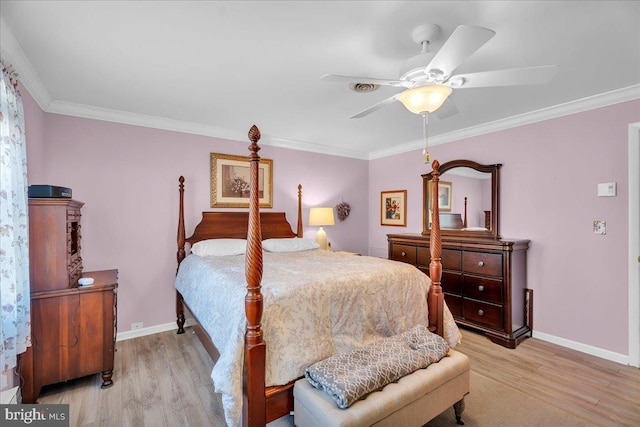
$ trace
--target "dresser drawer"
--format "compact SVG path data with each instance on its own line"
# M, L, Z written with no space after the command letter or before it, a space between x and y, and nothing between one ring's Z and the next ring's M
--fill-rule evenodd
M462 290L462 283L463 279L461 273L454 272L444 271L442 275L441 284L444 292L452 293L457 294L461 294Z
M461 269L461 251L448 249L442 249L441 261L443 269L446 269L460 271ZM430 247L417 247L417 255L418 265L429 266L431 258L430 255Z
M445 302L448 307L453 316L462 317L462 297L445 293Z
M442 260L443 268L446 269L460 271L461 267L462 252L458 250L443 249L442 254Z
M465 275L464 278L463 291L464 295L476 299L492 302L498 304L503 304L503 296L502 292L503 288L503 284L502 280L470 275Z
M463 271L466 273L472 273L484 275L488 275L502 277L502 254L485 253L466 251L464 251L463 266Z
M427 267L427 271L430 264L430 248L428 247L417 247L417 265L425 267Z
M502 306L495 305L472 300L468 299L464 299L463 304L463 317L468 320L495 328L499 329L503 329L502 318Z
M414 246L405 245L397 244L392 245L392 257L391 259L404 262L415 265L417 264L417 248Z
M462 293L463 284L462 286L463 281L462 274L458 272L443 271L441 279L441 286L444 292L458 294ZM430 271L428 267L422 266L418 269L430 277Z

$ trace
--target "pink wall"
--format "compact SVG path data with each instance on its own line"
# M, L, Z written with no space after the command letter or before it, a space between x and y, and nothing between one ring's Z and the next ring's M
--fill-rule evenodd
M442 162L462 158L484 163L501 163L501 234L507 238L525 238L531 240L528 256L527 285L534 290L534 330L554 336L622 354L628 355L628 280L627 276L628 224L628 168L627 164L628 126L640 118L640 99L623 103L437 146L431 148L432 157ZM421 232L422 209L421 174L432 170L421 161L421 153L417 151L371 161L369 165L369 211L369 249L372 254L385 256L387 249L386 233ZM380 191L406 188L408 192L407 228L380 227L378 215ZM617 182L617 197L597 197L597 183ZM592 230L592 220L606 220L606 235L595 235Z
M202 210L210 210L209 152L246 155L249 142L239 142L47 113L44 117L45 142L35 138L29 152L29 168L38 181L72 188L74 199L85 202L82 212L82 254L85 271L119 268L118 326L120 331L128 331L132 322L144 322L145 328L175 321L173 280L176 267L176 233L178 209L178 177L182 174L186 179L185 203L187 232L193 231ZM328 236L335 249L366 252L367 214L367 194L360 182L366 182L367 165L365 161L263 146L260 155L274 160L274 210L286 212L290 223L295 227L297 218L297 184L303 184L303 220L307 237L313 238L318 227L307 227L309 207L319 205L334 206L343 199L353 205L352 213L346 221L327 228ZM31 100L27 100L27 120L35 127L42 113Z
M20 91L23 102L23 106L25 118L25 134L27 142L27 155L28 161L27 170L28 176L27 178L30 185L44 183L44 179L46 171L45 152L45 113L43 112L27 90L21 87Z

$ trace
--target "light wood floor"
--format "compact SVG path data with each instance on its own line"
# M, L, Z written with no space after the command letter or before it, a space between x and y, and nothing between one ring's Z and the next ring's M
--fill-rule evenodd
M186 334L178 336L173 332L160 333L117 343L113 387L101 391L100 374L45 388L39 399L38 403L70 403L71 426L160 426L221 426L224 420L219 396L214 393L210 375L213 363L195 336L188 328ZM532 338L526 340L514 350L506 349L490 342L483 336L463 330L463 342L457 349L468 355L472 363L472 370L539 399L545 404L551 405L585 419L585 424L608 426L640 426L640 370L601 359Z

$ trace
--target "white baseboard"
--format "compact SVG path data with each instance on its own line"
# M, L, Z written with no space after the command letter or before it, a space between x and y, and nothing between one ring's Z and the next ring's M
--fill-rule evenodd
M598 357L625 365L629 365L629 356L613 352L555 336L533 330L533 337L538 339ZM149 327L117 333L116 341L121 341L173 330L177 330L177 324L174 322ZM196 323L193 318L187 318L185 322L185 327L189 327ZM5 392L2 393L3 399Z
M133 330L128 331L118 332L116 336L116 341L122 341L163 332L174 330L177 330L177 324L174 322L158 325L150 327ZM188 318L185 322L185 327L192 326L195 322L193 318Z
M533 337L545 341L588 354L625 365L628 365L630 361L628 356L623 354L613 352L596 347L588 345L562 338L540 332L533 330Z

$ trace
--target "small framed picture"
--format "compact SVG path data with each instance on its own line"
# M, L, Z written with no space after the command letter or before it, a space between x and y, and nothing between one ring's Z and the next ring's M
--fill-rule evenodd
M381 225L394 226L401 226L406 227L406 198L407 190L396 190L394 191L385 191L381 192Z

